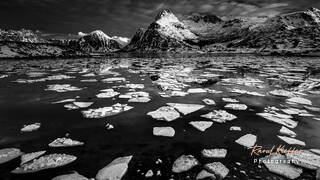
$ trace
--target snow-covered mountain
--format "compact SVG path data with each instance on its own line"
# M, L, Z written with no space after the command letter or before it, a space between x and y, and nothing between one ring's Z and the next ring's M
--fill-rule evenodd
M227 20L223 20L216 16L212 15L198 15L182 17L180 21L172 12L165 10L158 14L154 22L152 22L146 30L139 30L132 38L131 42L123 49L129 51L184 51L197 50L206 51L245 52L274 51L289 51L293 50L306 51L314 50L318 51L320 47L319 44L320 10L313 8L303 11L284 14L272 18L262 17L242 18Z
M47 41L42 38L37 34L34 32L30 30L23 29L19 30L1 30L0 28L0 41L20 42L37 43L46 43Z
M192 49L197 48L192 45L193 41L197 41L198 37L179 20L171 11L167 10L163 10L163 11L159 13L156 17L154 22L152 22L146 30L139 29L137 33L132 37L131 41L127 47L125 47L125 50L132 51L155 51L159 50L164 51L187 49Z
M92 32L87 34L83 33L81 34L82 36L78 41L78 45L80 50L87 52L101 52L99 53L106 52L112 52L121 49L122 45L117 41L105 34L103 31L99 30L96 30Z
M21 30L0 30L0 58L17 58L40 57L60 57L81 56L85 54L63 44L57 44L46 40L41 37L41 32L35 32L28 30L23 29Z

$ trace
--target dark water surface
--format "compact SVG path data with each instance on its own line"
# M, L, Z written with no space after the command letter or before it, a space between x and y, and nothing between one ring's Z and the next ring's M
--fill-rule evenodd
M52 153L64 153L74 155L78 157L76 161L66 166L26 175L14 175L9 172L21 163L16 160L0 165L0 179L6 180L31 179L49 179L75 170L86 177L95 177L96 173L114 159L122 156L133 155L128 172L123 179L145 179L144 175L150 168L155 173L160 170L161 176L154 175L151 179L193 179L202 168L198 166L185 173L175 174L171 172L172 165L175 159L183 154L190 154L196 157L202 165L208 162L219 161L229 168L230 172L226 179L282 179L281 177L268 172L263 165L259 168L247 150L233 141L248 133L257 135L257 144L269 147L276 145L285 145L291 147L277 137L281 125L266 120L256 115L268 106L282 107L285 103L285 98L268 95L268 92L279 86L278 82L291 77L301 79L308 74L310 68L320 67L320 58L297 58L238 56L218 56L214 57L122 58L99 58L77 59L43 60L16 60L0 61L0 75L9 75L0 80L0 148L15 147L27 153L43 150L47 150L47 154ZM249 77L262 80L263 88L221 82L214 84L201 85L193 82L184 82L192 87L206 88L224 91L220 94L201 93L197 94L190 94L184 97L177 97L163 98L158 93L162 91L148 78L152 74L159 74L163 72L186 73L189 78L198 78L204 74L219 74L224 78L240 78ZM118 77L124 77L131 83L145 84L143 91L150 93L151 101L147 103L127 103L128 99L110 98L100 99L95 96L100 90L126 84L127 82L104 83L100 80L110 77L114 77L114 73L118 73ZM246 111L226 110L239 117L233 121L221 124L214 122L213 126L204 132L200 132L188 124L190 121L207 120L199 116L209 112L214 109L224 109L226 103L222 101L223 97L235 98L249 107ZM61 104L52 104L52 102L78 97L77 101L94 102L92 106L85 109L109 106L118 103L127 104L135 108L129 111L101 119L87 119L82 116L81 109L73 110L68 110ZM158 121L145 114L171 102L201 104L206 105L201 101L207 97L216 100L217 106L209 106L171 122ZM301 149L320 148L320 122L310 117L293 117L300 123L294 130L297 134L297 139L306 142L306 147L295 146ZM84 142L85 146L60 148L51 148L47 145L58 137L63 137L68 133L70 138ZM200 157L203 148L226 148L228 152L225 159L208 159ZM87 87L80 91L66 92L44 91L51 84L70 84L77 87ZM16 83L17 79L37 79L53 75L62 74L76 77L71 79L51 80L43 82L25 83ZM152 129L157 126L172 126L176 132L175 136L171 138L153 136ZM258 92L267 96L262 97L229 93L228 88L235 88ZM31 124L40 121L41 129L28 133L23 133L19 130L26 124ZM303 97L312 101L315 107L320 107L320 99L319 95L307 93ZM311 179L315 178L315 172L305 170L299 179ZM48 73L40 77L31 77L26 74L31 72L43 72ZM229 131L230 126L240 126L242 131ZM125 88L113 88L122 94L129 91ZM94 78L99 82L80 82L80 80ZM85 77L81 75L93 72L97 75L93 77ZM107 130L105 126L108 123L114 125L115 129ZM315 73L310 76L315 80L319 79L320 75ZM107 74L100 74L103 70L110 69ZM320 113L311 113L319 119ZM158 158L162 160L162 164L155 163ZM245 171L247 176L243 175L240 171ZM84 73L80 73L85 69L89 70ZM240 166L234 163L241 162Z

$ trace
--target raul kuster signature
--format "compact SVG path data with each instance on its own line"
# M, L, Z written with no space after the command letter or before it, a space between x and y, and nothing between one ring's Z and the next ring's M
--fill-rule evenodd
M255 145L255 146L250 147L249 150L251 150L251 156L255 155L268 154L280 154L297 153L302 152L303 150L290 147L291 148L287 148L283 145L277 145L279 146L273 145L272 148L265 148L262 146Z

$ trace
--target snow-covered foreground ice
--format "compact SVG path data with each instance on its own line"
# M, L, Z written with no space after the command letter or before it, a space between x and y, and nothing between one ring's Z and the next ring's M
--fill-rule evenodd
M28 178L33 179L120 179L200 179L204 178L229 179L277 179L280 175L284 178L315 179L316 171L319 167L320 121L320 76L319 71L320 63L317 58L289 58L241 56L205 56L166 57L138 58L128 57L75 59L0 61L0 147L0 179L14 180L25 178L19 173L28 173ZM266 153L251 156L251 151L255 146L265 148L281 146L288 148L304 149L299 153L270 156ZM270 160L279 159L294 159L297 163L285 164L256 163L252 160L265 158Z

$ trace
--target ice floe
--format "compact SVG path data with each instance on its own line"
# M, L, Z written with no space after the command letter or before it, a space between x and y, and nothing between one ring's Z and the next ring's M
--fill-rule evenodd
M223 110L213 110L213 111L208 113L208 114L201 115L201 117L209 119L215 122L222 123L224 123L228 121L231 121L237 118L236 116L227 112Z
M229 171L229 169L220 162L214 162L206 164L205 163L204 168L210 173L216 174L215 175L219 177L217 178L223 179L228 175Z
M21 132L30 132L35 131L39 129L41 125L41 123L35 123L28 125L24 125L22 129L21 128Z
M129 164L132 158L132 156L127 156L123 157L120 157L115 159L105 167L98 171L98 172L95 179L98 180L120 180L126 173L128 169Z
M192 113L201 109L206 106L203 105L193 104L174 103L168 103L166 104L174 108L178 111L184 115L186 115Z
M115 127L111 124L107 123L106 126L107 130L115 129L113 128Z
M85 118L103 118L109 116L115 115L120 113L123 112L131 110L133 107L126 105L128 104L122 104L118 103L111 106L100 108L94 109L90 109L82 111L81 112Z
M104 93L100 93L95 96L98 98L111 98L116 96L120 94L120 93L115 91L112 89L107 89L103 90L100 90Z
M293 117L287 115L283 116L285 115L278 113L257 113L257 115L262 117L270 121L286 126L290 128L295 128L298 124L298 122L291 119L289 119Z
M2 164L12 160L22 155L23 154L20 149L14 148L3 148L5 149L0 149L0 164Z
M206 93L208 92L204 89L200 88L191 88L189 89L188 89L187 93Z
M207 99L203 99L203 102L208 105L216 105L216 102L214 100L206 98Z
M313 170L320 169L320 155L318 155L308 150L303 150L298 152L288 153L286 154L287 158L292 160L293 163L297 166L298 166L309 169Z
M215 180L216 178L216 176L212 173L207 172L209 171L203 170L199 172L196 177L196 180L208 179Z
M89 179L82 175L76 172L73 172L73 173L61 175L55 177L51 180L89 180Z
M190 155L182 155L174 161L172 168L172 172L177 173L181 173L187 171L196 166L199 165L199 162L194 156Z
M35 152L24 154L21 156L21 164L24 164L31 161L32 160L37 158L41 156L47 152L45 151L37 151L39 152Z
M72 86L69 84L55 84L51 85L48 85L48 88L44 90L51 91L62 92L75 91L79 91L83 89L84 88L80 88L73 86Z
M43 156L30 162L23 164L19 167L13 170L12 173L18 174L31 173L36 172L47 169L55 168L66 165L70 163L71 163L77 159L77 157L71 155L63 154L51 154L49 155Z
M255 96L258 96L262 97L266 95L256 92L249 91L233 88L235 89L231 89L229 90L231 93L244 94Z
M67 147L80 146L84 145L84 143L79 141L73 140L69 138L58 138L56 139L48 145L50 146L48 147Z
M167 121L169 122L175 120L180 117L179 111L178 113L173 107L169 106L164 106L154 111L148 112L147 115L148 115L155 119L160 120Z
M152 170L148 170L145 175L146 178L149 178L153 176L154 175Z
M154 127L153 130L153 135L156 136L172 137L175 135L175 130L171 127Z
M113 77L111 78L107 78L102 80L102 82L108 82L106 83L117 82L121 82L126 81L126 79L122 77Z
M257 138L255 135L251 134L247 134L234 141L237 143L248 148L254 146L256 144Z
M225 158L226 154L227 154L227 150L225 149L205 149L201 151L202 156L206 158Z
M279 131L281 134L287 135L293 138L296 137L296 133L289 129L284 126L283 125Z
M223 101L229 103L238 103L239 101L235 99L229 98L222 98Z
M241 127L236 126L232 126L232 128L231 126L229 130L232 131L241 131Z
M270 172L277 174L290 179L294 179L298 178L301 174L303 172L301 168L291 165L293 164L288 163L287 164L288 160L285 155L279 154L272 154L260 159L262 160L262 162ZM280 163L275 163L278 162ZM282 161L284 162L281 162Z
M224 106L226 109L239 110L246 110L248 107L244 104L228 104Z
M247 77L245 78L232 78L222 79L223 84L224 83L228 83L242 85L252 87L257 87L261 88L264 86L262 85L264 82L258 79L250 78L251 77Z
M192 121L188 123L198 130L202 132L203 132L207 129L211 127L213 124L213 122L205 121Z
M289 99L287 99L287 102L291 103L295 103L305 105L310 105L311 107L312 103L310 100L300 97L293 97Z
M270 94L274 96L285 97L294 97L295 96L294 93L293 93L289 91L280 89L281 90L274 90L269 92L269 94Z
M282 136L278 135L277 137L289 144L292 145L296 145L305 146L306 145L305 142L301 141L297 139L292 138L284 136Z

